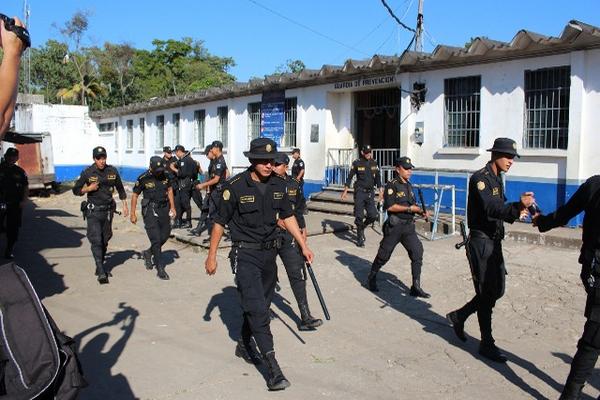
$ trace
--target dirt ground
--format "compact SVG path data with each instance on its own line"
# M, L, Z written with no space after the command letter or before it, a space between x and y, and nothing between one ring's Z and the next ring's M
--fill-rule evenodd
M426 301L409 297L410 269L406 253L400 246L379 275L380 293L371 293L362 286L381 237L369 229L365 249L354 246L352 231L314 236L308 240L316 256L314 267L332 317L317 332L298 332L296 306L285 273L280 269L281 288L274 299L272 328L278 359L292 386L283 392L268 393L261 368L252 367L234 356L235 340L241 325L241 314L225 248L219 255L219 270L214 278L204 274L205 250L175 241L167 242L164 255L171 281L162 281L145 269L138 253L148 245L141 220L136 227L117 215L107 261L113 275L109 285L98 285L93 274L94 268L82 218L79 212L79 199L66 193L33 201L26 211L21 236L15 252L17 263L27 270L43 302L66 334L76 338L89 387L82 394L81 399L254 399L269 398L294 399L317 398L346 399L501 399L558 398L583 326L584 290L579 282L578 251L505 240L504 248L508 271L505 296L497 303L494 315L494 331L497 343L508 355L508 364L495 364L481 359L477 352L479 333L476 316L467 321L468 343L459 342L443 316L468 301L474 294L464 252L453 249L458 238L424 243L425 253L422 286L433 295ZM599 396L600 382L596 373L585 389L587 399ZM323 317L313 289L307 287L313 314Z

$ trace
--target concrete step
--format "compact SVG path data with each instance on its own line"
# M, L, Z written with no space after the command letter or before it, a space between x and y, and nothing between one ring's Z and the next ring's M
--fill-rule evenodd
M315 211L334 214L343 215L353 215L353 204L351 203L336 202L330 201L319 201L311 200L307 202L307 209L310 211Z

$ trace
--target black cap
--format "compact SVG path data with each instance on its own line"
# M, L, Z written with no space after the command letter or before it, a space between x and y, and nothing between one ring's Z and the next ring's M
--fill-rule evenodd
M370 145L365 145L361 148L361 152L364 153L369 153L373 150L372 149Z
M160 157L158 156L154 156L150 158L150 168L152 171L156 171L160 169L164 169L165 165L164 166L165 161Z
M212 143L211 145L207 145L205 148L204 153L205 155L209 155L208 154L211 150L213 146L212 147Z
M93 148L93 158L107 157L107 153L105 148L101 146L100 146Z
M179 145L176 145L174 150L176 151L180 151L185 152L185 147L183 145L177 144Z
M276 143L272 140L267 138L256 138L251 141L250 146L250 151L244 152L244 156L250 159L274 159L277 155L277 147Z
M163 152L166 153L172 153L172 150L170 146L164 146L163 148Z
M517 145L515 141L509 138L496 138L494 142L493 147L486 150L495 153L501 153L515 156L519 158L519 154L517 152Z
M4 156L7 157L14 157L14 156L18 157L19 153L18 149L14 148L8 148L5 153Z
M283 164L288 165L290 161L290 160L287 154L280 152L274 158L274 163L277 165Z
M292 150L292 154L296 153L300 153L300 149L298 148L293 148Z
M221 151L223 148L223 143L221 141L217 140L216 140L212 142L211 146L214 147L219 148Z
M406 157L399 157L394 161L394 165L397 167L401 167L405 169L413 169L414 167L414 165L412 163L410 158Z

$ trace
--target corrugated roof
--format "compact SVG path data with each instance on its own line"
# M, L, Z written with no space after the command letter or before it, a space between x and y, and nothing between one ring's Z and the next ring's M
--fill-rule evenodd
M236 83L216 88L211 88L188 94L156 99L91 113L92 118L106 118L151 111L261 93L265 90L312 86L352 79L359 76L379 75L383 73L398 73L457 67L463 65L479 64L521 58L527 58L600 47L600 28L573 19L565 27L559 37L551 37L521 29L509 43L480 37L473 40L468 48L439 45L430 53L420 53L406 50L400 57L396 56L375 55L368 60L348 60L342 65L323 65L320 70L306 69L299 73L291 73L271 75L261 79L254 79L246 83Z

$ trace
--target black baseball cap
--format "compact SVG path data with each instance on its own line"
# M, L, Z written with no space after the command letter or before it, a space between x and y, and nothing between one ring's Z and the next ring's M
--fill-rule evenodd
M179 145L176 145L174 150L176 151L180 151L185 152L185 147L183 145L177 144Z
M4 156L7 157L18 157L19 153L18 149L14 148L8 148L5 153Z
M494 142L493 147L486 150L495 153L501 153L515 156L520 157L517 151L517 146L515 141L509 138L496 138Z
M293 148L292 150L292 154L299 153L300 153L300 149L298 148Z
M209 146L208 144L205 148L204 153L205 155L209 155L208 154L211 150L213 146L212 145L211 143Z
M268 138L256 138L251 141L249 151L244 152L244 156L245 156L249 159L267 159L265 160L274 159L278 155L276 143L272 140Z
M156 171L160 169L164 169L165 165L164 166L165 161L160 157L158 156L154 156L150 158L150 168L152 171Z
M223 148L223 143L221 141L217 140L216 140L212 142L211 146L214 147L219 148L221 151Z
M401 167L405 169L413 169L414 167L409 157L400 157L395 160L394 165L397 167Z
M163 148L163 152L166 153L172 153L172 150L170 146L164 146Z
M364 153L371 153L372 149L370 145L365 145L361 148L361 152Z
M105 148L101 146L100 146L93 148L93 158L96 158L107 157L107 153Z
M290 160L287 154L280 152L282 153L278 153L274 158L274 164L277 165L283 164L288 165L290 161Z

